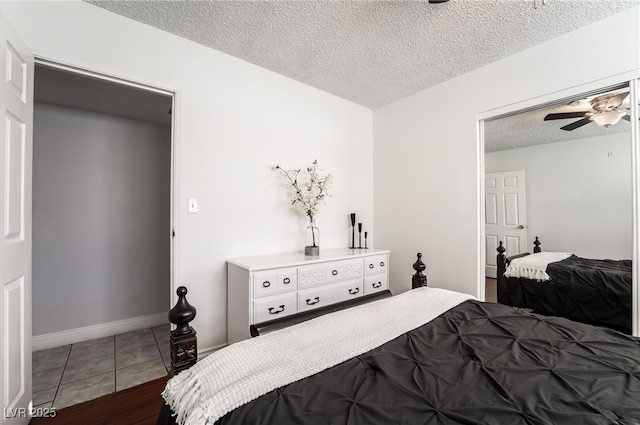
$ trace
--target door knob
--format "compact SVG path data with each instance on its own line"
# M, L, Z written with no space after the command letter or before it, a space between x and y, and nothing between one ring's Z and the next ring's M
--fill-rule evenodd
M520 225L516 228L520 229L524 229L527 227L523 225Z

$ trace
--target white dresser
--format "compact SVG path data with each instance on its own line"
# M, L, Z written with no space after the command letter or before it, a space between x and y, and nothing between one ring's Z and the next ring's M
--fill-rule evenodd
M228 306L228 344L250 338L249 325L324 306L386 289L388 288L388 268L390 251L375 249L338 249L334 250L322 250L319 257L307 257L300 253L240 258L227 261Z

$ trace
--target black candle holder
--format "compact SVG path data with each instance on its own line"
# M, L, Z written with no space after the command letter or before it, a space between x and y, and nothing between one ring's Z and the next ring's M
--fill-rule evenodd
M364 234L365 240L365 244L364 249L368 249L367 238L368 232L365 231Z
M355 249L355 232L356 214L351 212L350 217L352 228L352 240L351 249Z
M359 244L358 249L362 249L362 223L358 223L359 239Z

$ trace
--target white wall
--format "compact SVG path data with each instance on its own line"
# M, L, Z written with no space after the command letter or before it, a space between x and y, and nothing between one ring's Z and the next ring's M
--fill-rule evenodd
M348 247L348 214L355 212L368 229L373 229L372 111L219 52L114 14L84 2L1 2L2 10L36 55L170 89L176 90L175 127L177 182L176 243L179 255L176 261L175 284L189 287L188 299L199 309L193 325L198 333L200 350L226 344L226 259L234 257L300 251L303 246L304 217L291 210L280 179L270 166L302 167L317 159L324 170L335 175L331 196L321 208L317 222L321 232L321 248ZM187 198L199 198L199 214L187 214ZM377 236L373 230L370 237L377 242Z
M410 265L417 251L422 251L430 286L449 288L476 295L478 282L483 269L480 265L479 216L480 212L479 181L481 151L478 142L478 117L492 110L527 101L538 103L535 98L572 88L579 94L591 83L601 86L613 84L611 77L628 71L638 75L640 66L640 6L621 13L418 93L374 111L374 207L376 242L392 251L391 274L392 289L396 292L409 288ZM593 83L606 78L608 84ZM574 46L588 46L583 49Z
M631 259L632 253L632 214L631 137L628 132L560 142L490 153L485 156L485 173L518 170L526 170L528 249L531 253L535 236L540 236L543 251L566 251L587 258Z
M37 102L34 109L33 242L33 335L36 336L166 312L170 298L169 259L169 231L171 132L167 126Z

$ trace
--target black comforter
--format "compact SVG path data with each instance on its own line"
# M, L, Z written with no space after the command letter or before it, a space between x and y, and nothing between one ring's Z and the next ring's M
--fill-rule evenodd
M504 305L467 301L443 314L434 320L371 351L317 374L275 390L229 413L218 421L218 425L264 425L315 424L383 425L398 424L416 425L439 424L640 424L640 340L611 330L521 311Z
M552 280L542 282L512 277L500 279L498 283L498 302L508 305L529 308L546 315L555 315L586 323L609 327L631 334L632 291L631 287L632 265L630 260L603 260L582 258L574 255L564 260L548 264L546 271Z

